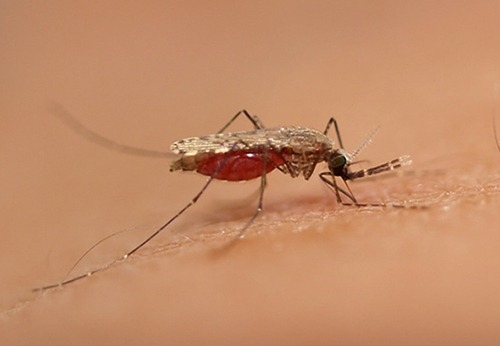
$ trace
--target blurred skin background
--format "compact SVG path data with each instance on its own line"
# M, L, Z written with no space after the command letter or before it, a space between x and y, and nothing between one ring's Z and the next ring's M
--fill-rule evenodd
M290 342L494 344L499 341L500 300L498 215L500 183L500 157L494 141L492 116L498 113L500 73L500 6L497 1L463 2L451 1L407 3L397 1L147 2L6 2L0 3L0 210L2 222L0 249L1 301L0 344L37 344L141 343L145 344ZM424 210L385 210L338 207L334 196L316 176L327 167L320 166L308 182L273 172L268 177L263 214L248 231L248 237L223 254L213 250L230 241L255 210L258 181L243 183L215 182L193 209L137 256L98 275L40 296L30 289L59 281L90 246L112 233L127 230L88 255L70 276L83 273L118 258L180 209L198 192L206 179L194 173L169 173L169 161L127 156L98 146L76 135L49 112L51 103L61 104L88 127L116 141L145 148L168 151L170 143L181 138L215 133L242 107L259 116L266 126L295 125L323 130L330 116L338 118L346 150L355 150L375 126L383 125L371 144L359 156L375 165L408 153L415 162L405 173L350 185L360 202L402 201L431 207ZM251 129L247 122L239 121L232 130Z

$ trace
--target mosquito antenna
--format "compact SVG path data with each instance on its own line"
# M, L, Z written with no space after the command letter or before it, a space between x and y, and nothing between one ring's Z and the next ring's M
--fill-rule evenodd
M105 137L94 131L88 128L73 116L72 116L70 112L61 105L57 103L51 103L49 107L49 112L56 117L67 126L71 128L74 132L88 140L108 149L131 155L156 158L172 158L176 156L171 153L159 151L140 148L120 143Z
M373 138L380 128L380 125L379 125L371 131L365 140L351 155L351 159L353 159L365 148L372 142Z

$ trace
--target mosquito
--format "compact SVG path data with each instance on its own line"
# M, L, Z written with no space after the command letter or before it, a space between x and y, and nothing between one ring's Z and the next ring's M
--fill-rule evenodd
M57 104L51 111L79 134L100 145L129 154L154 157L171 157L173 152L176 158L171 164L170 171L195 171L209 178L195 196L181 209L145 239L120 258L109 264L73 278L67 278L59 283L35 289L37 291L63 286L99 272L118 262L125 260L147 244L195 204L214 180L237 181L245 181L260 178L260 190L257 207L254 213L240 230L236 239L243 238L247 230L263 209L263 200L267 175L275 169L295 179L301 175L306 180L310 179L318 163L326 163L329 170L319 173L320 179L334 190L338 204L361 207L368 206L389 206L384 203L361 203L356 199L347 182L389 171L411 164L410 158L406 155L366 169L353 170L354 159L371 141L376 132L372 131L366 140L352 153L347 152L344 148L337 121L333 117L329 119L323 132L304 127L285 126L269 128L264 126L260 119L245 110L238 111L217 133L198 137L184 138L173 143L170 148L172 153L168 153L143 149L115 142L87 128L62 107ZM253 131L224 132L233 122L241 116L245 117L253 126ZM338 147L328 134L333 125ZM91 250L107 237L96 244L86 252L77 263ZM340 178L344 186L339 186L335 178ZM389 204L394 207L405 207L401 205ZM76 263L68 274L75 268Z

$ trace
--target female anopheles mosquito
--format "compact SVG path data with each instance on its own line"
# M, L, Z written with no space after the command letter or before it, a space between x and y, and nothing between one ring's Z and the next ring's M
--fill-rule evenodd
M319 174L320 179L333 189L339 204L355 206L386 206L386 204L360 203L354 196L347 182L397 169L411 163L409 156L403 156L367 169L353 170L354 160L360 152L371 140L375 131L352 153L348 153L344 148L338 124L334 117L330 118L323 132L308 128L285 126L270 128L265 127L260 119L244 110L239 111L217 133L198 137L185 138L173 143L170 148L173 153L168 153L143 149L118 143L102 136L84 126L62 107L57 104L51 111L75 131L90 140L108 148L135 155L159 157L177 157L172 163L170 170L195 171L208 177L207 181L195 196L182 208L149 236L120 258L107 265L73 278L66 279L59 283L43 287L36 290L43 290L65 285L104 270L114 263L124 260L136 252L153 239L199 200L213 180L242 181L261 178L257 209L239 232L238 238L242 238L248 228L263 209L263 200L267 174L276 169L295 178L301 175L307 180L311 177L317 164L325 162L329 169ZM244 116L253 126L254 130L228 133L224 132L239 116ZM334 126L338 148L333 140L327 136L332 126ZM345 187L337 185L336 176L342 180ZM89 252L87 251L79 261Z

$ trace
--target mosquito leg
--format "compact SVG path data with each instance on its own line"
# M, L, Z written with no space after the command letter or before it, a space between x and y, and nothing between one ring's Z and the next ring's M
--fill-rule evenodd
M262 211L263 209L263 197L265 188L267 183L266 180L266 174L263 174L261 178L260 192L258 205L255 211L255 212L245 225L239 232L238 236L235 240L244 238L245 233L248 228Z
M333 188L336 194L337 200L338 203L344 205L353 205L348 203L343 202L342 197L341 199L340 193L341 193L351 200L354 204L354 205L358 205L358 203L353 194L346 191L337 185L335 179L331 173L329 172L323 172L319 174L319 175L322 181L328 185ZM327 178L331 176L331 180Z
M201 196L208 187L213 180L216 174L210 177L202 188L189 203L188 203L179 211L171 218L161 226L153 233L138 245L131 250L126 254L119 259L97 269L90 271L85 274L66 280L57 284L50 285L39 288L34 289L33 291L42 291L53 288L63 286L82 279L104 270L116 263L124 260L136 252L154 238L187 210L196 203Z
M152 234L141 243L133 249L123 256L121 260L125 259L137 251L145 245L155 237L176 219L184 213L188 209L196 203L207 188L214 179L215 175L212 175L207 181L203 187L193 199L187 204L175 215Z
M254 115L254 116L251 115L244 109L234 115L225 126L224 126L216 133L221 133L225 131L239 116L243 114L252 124L256 130L265 128L265 127L258 117Z
M356 198L355 198L353 193L347 181L343 176L342 179L347 189L348 193L348 195L355 204L355 205L359 206L360 205ZM346 204L344 203L343 203L344 205Z
M339 127L337 121L336 122L335 118L331 117L329 120L323 133L326 135L327 135L330 128L332 124L334 125L337 138L339 145L341 149L344 149L343 143L341 137Z
M181 215L188 209L198 201L198 200L208 187L212 181L216 178L219 172L225 164L229 155L227 158L223 158L219 163L213 174L210 177L202 188L194 198L186 205L173 217L147 238L141 243L121 258L120 260L123 260L137 251L145 245L156 236L171 223ZM235 143L231 149L228 153L230 153L235 148L238 143ZM261 193L260 200L262 200L262 191ZM261 207L261 202L259 203L260 207Z
M257 125L256 129L264 129L266 128L262 121L261 120L257 115L253 115L252 118Z
M160 233L164 229L193 205L195 204L208 187L212 181L216 178L218 174L225 164L229 155L227 158L223 158L219 163L216 168L214 172L206 182L202 188L189 203L184 206L180 211L158 229L141 243L134 248L121 258L120 261L125 259L137 251L145 245ZM229 152L229 153L235 148L238 143L235 143Z
M340 194L339 191L340 188L339 187L337 184L336 180L334 176L332 176L332 180L331 181L333 184L337 200L337 202L342 204L343 202Z
M195 204L203 194L210 184L215 179L227 160L228 159L222 159L219 163L213 174L209 178L197 194L181 209L172 217L138 245L120 258L108 264L79 276L65 280L59 283L33 289L33 291L43 291L49 289L63 286L100 272L108 268L112 265L126 259L148 243L159 234L187 210ZM262 208L262 203L263 189L265 186L265 175L263 175L264 180L261 184L261 192L259 200L259 206L256 213L243 229L241 233L242 234L255 218ZM84 254L85 255L98 244L102 242L101 240ZM239 143L235 143L235 147ZM268 164L266 160L264 164ZM78 260L81 261L83 257ZM264 172L266 171L264 167Z
M269 150L270 142L269 144L265 149L263 155L263 169L261 178L260 191L259 199L257 207L254 214L250 219L240 231L236 239L240 239L243 238L245 233L248 228L262 211L263 209L263 199L264 193L267 183L267 167L269 160L268 153L269 155Z
M368 207L386 207L390 205L383 203L361 203L357 201L352 192L346 180L344 180L348 191L341 188L336 184L335 180L330 172L324 172L320 174L320 178L328 185L334 189L336 193L338 203L345 206ZM341 199L340 194L341 193L350 199L353 202L345 202ZM398 204L390 204L391 207L398 208L407 208L406 206ZM330 180L326 177L332 177L332 180Z
M358 202L354 196L350 187L345 178L342 178L349 192L349 196L350 196L354 203L346 202L342 202L342 205L346 206L367 207L385 207L388 205L384 203L362 203ZM397 204L392 204L391 206L396 207L405 207Z

